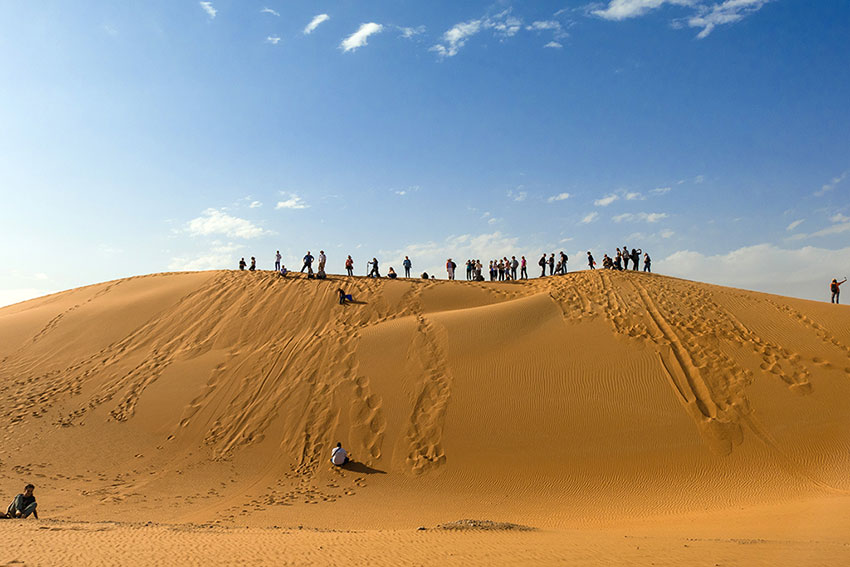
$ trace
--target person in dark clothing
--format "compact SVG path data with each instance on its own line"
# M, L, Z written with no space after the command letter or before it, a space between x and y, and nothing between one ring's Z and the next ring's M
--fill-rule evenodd
M379 264L376 258L372 258L374 259L369 263L372 267L368 277L371 277L380 278L379 268Z
M38 519L36 499L33 493L35 487L31 484L27 484L23 493L17 495L9 506L6 513L6 518L26 518L31 515L36 519Z
M643 271L646 272L650 272L651 274L651 259L648 254L649 253L644 253L644 267Z
M303 273L306 267L308 274L312 274L312 263L314 259L309 250L305 256L304 255L303 261L303 265L299 273Z
M590 251L588 251L587 254L589 269L594 270L595 268L595 261Z
M552 253L549 258L548 261L550 275L554 275L555 260L554 253Z
M567 274L567 267L568 257L562 250L560 254L561 268L561 272L559 272L563 275Z
M343 289L342 288L338 288L337 293L338 291L339 299L339 304L341 305L345 305L346 303L346 295Z
M243 256L239 262L239 269L242 271L244 271L246 267L246 262Z
M845 277L840 283L834 278L831 283L830 287L831 293L831 303L839 304L840 289L840 285L846 282L847 278Z
M638 270L639 268L640 256L643 250L639 249L632 249L631 255L631 259L633 266L633 270Z
M256 269L256 261L255 257L251 257L251 263L249 269L249 271L255 271Z
M624 271L629 269L628 265L629 265L630 256L628 250L628 249L625 245L622 250L623 267Z
M621 253L618 248L615 258L613 260L613 268L616 270L622 270L622 257Z
M538 263L542 270L540 278L541 277L545 277L547 261L546 255L544 252Z
M403 266L405 271L405 277L408 278L410 277L410 270L412 266L412 263L407 255L405 258L403 262Z

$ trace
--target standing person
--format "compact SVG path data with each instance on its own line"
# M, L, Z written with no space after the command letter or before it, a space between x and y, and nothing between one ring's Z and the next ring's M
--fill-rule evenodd
M304 255L303 261L303 265L299 273L303 273L305 268L308 270L308 274L312 274L312 263L314 259L309 250L305 256Z
M526 256L521 256L520 267L520 277L524 279L528 279L527 268L527 261L525 257Z
M496 270L495 263L493 260L489 261L489 267L490 281L495 281L496 275Z
M454 271L456 264L451 260L453 259L449 258L446 263L446 268L449 280L454 280Z
M845 277L840 283L834 278L831 283L830 287L831 293L831 303L839 304L840 289L840 285L846 282L847 278Z
M281 261L282 257L279 251L279 249L276 253L275 258L275 271L279 271L281 266Z
M483 266L479 258L475 262L476 281L483 281L482 272Z
M588 251L587 254L589 269L594 270L595 268L595 261L590 251Z
M547 262L546 254L544 252L543 254L538 262L538 264L542 269L541 276L539 277L545 277L546 268Z
M345 262L345 268L348 275L349 276L353 276L353 272L354 264L352 257L349 254Z
M410 277L410 270L412 266L412 263L407 255L405 258L403 262L403 266L405 271L405 277L408 278Z
M554 253L551 253L551 254L548 261L550 273L550 275L554 275L554 271L555 261Z
M318 270L321 271L325 271L326 260L327 260L326 256L323 250L320 250L320 253L318 259Z
M6 513L6 518L26 518L31 515L38 520L38 515L36 510L37 504L33 492L35 487L31 484L27 484L23 493L17 495L9 506Z
M629 268L628 266L630 257L627 246L623 246L622 250L623 268L624 270L628 270Z
M648 253L644 253L644 267L643 271L646 272L650 272L651 274L651 259Z
M568 256L562 251L560 252L561 262L561 274L564 275L567 273L567 266Z
M255 257L251 257L251 263L249 269L249 271L255 271L256 269L256 261Z
M512 255L511 262L511 276L513 280L517 280L517 269L519 266L519 262L514 255L513 257Z
M466 262L466 280L469 281L472 279L472 262L469 258Z
M639 270L639 265L640 257L642 250L640 249L632 249L631 258L633 266L633 270Z
M239 262L239 268L242 272L243 271L246 269L246 265L247 265L245 260L243 256Z
M498 275L498 281L504 281L505 270L504 261L500 259L497 265Z
M373 258L372 262L368 263L372 266L370 273L369 274L370 277L380 278L379 269L379 264L376 258Z

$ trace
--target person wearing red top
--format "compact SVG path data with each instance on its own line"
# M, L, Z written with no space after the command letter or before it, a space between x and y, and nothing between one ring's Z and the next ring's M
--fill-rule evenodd
M831 294L831 302L835 304L839 304L840 285L846 282L847 278L846 277L840 282L838 282L837 279L833 279L830 286Z

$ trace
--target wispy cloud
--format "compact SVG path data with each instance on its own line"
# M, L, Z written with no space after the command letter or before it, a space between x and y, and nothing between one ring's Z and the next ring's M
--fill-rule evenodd
M522 202L526 200L527 196L527 192L521 189L524 186L520 186L515 190L509 190L506 195L511 199L517 202Z
M846 171L840 175L832 179L827 183L822 186L820 190L816 191L814 194L816 196L822 196L825 194L834 190L836 186L837 186L845 180L850 172Z
M368 37L374 34L379 33L383 30L383 26L373 22L361 24L360 28L341 42L340 47L344 52L354 51L355 50L366 45Z
M560 49L564 46L562 44L556 41L551 41L544 45L544 48L549 48Z
M639 192L626 192L624 195L624 199L627 200L643 200L646 198Z
M441 42L431 47L430 50L437 53L442 58L455 56L471 37L485 30L490 30L502 37L512 37L522 29L522 21L510 14L510 8L493 16L459 23L454 25L442 35Z
M281 40L282 39L278 36L269 36L266 38L266 42L271 44L273 45L277 45Z
M319 25L331 18L328 14L320 14L316 15L304 29L302 34L308 35L312 33Z
M259 12L262 13L269 14L278 17L280 17L280 13L270 8L266 7L265 7Z
M673 189L670 187L657 187L659 188L652 189L650 192L655 195L662 195L670 192Z
M688 27L702 28L696 38L702 39L706 37L714 30L716 26L738 22L748 15L760 10L763 6L771 0L726 0L710 7L698 6L698 14L688 19Z
M596 220L599 216L598 212L591 212L584 216L580 222L580 224L588 224Z
M792 231L794 230L802 224L805 220L806 219L800 219L792 222L786 227L786 231Z
M422 34L426 31L426 27L423 25L415 27L407 27L395 26L401 33L400 37L406 39L410 39Z
M275 209L293 209L295 210L309 208L309 205L304 202L303 199L296 194L292 193L283 195L288 196L288 198L282 201L280 201L276 204Z
M650 11L661 7L666 4L682 6L689 6L695 4L694 0L610 0L609 4L603 9L595 9L591 10L592 14L604 19L618 21L626 19L638 17L644 15Z
M625 213L617 215L612 218L613 221L618 223L626 221L629 222L643 222L654 223L669 217L667 213L651 213L641 212L639 213Z
M202 212L201 216L191 220L187 225L186 230L191 236L203 236L221 234L233 238L251 239L272 233L247 220L232 216L220 209L209 208Z
M262 207L262 203L258 201L253 201L249 204L249 208L255 209L253 208L258 208Z
M604 207L609 205L618 200L619 196L615 194L611 194L594 201L594 205Z
M202 1L198 3L211 19L215 18L217 14L217 10L213 7L212 2L208 1Z
M567 199L571 197L570 193L566 192L551 196L547 199L547 202L551 203L553 202L566 200Z
M561 23L556 20L546 20L544 21L535 21L530 24L526 27L527 30L532 31L561 30Z

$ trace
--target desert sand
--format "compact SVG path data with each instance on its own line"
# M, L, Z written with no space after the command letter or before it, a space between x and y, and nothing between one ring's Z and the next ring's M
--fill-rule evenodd
M33 565L313 564L850 565L850 308L698 283L658 275L598 270L519 282L379 280L333 276L327 281L234 271L156 274L102 283L0 308L0 497L9 500L28 482L35 483L41 520L0 520L0 564ZM343 469L329 464L330 450L340 440L355 460ZM337 305L338 287L354 295L356 304Z

